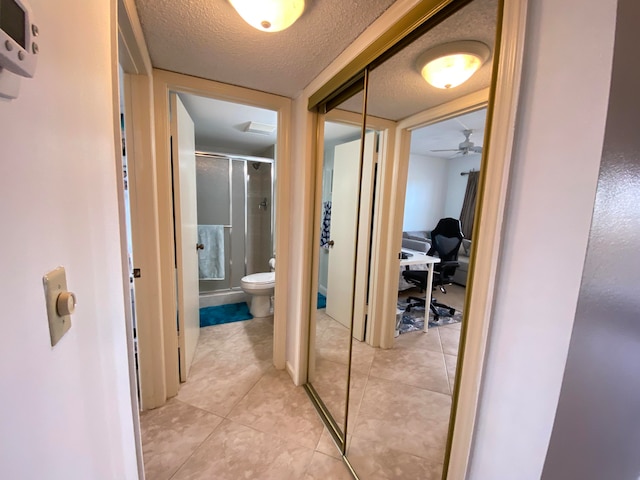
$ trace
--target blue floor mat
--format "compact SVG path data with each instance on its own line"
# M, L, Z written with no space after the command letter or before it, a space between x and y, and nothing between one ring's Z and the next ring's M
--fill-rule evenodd
M244 302L241 303L229 304L224 305L200 308L200 327L223 324L252 319L253 317L249 312L249 306Z

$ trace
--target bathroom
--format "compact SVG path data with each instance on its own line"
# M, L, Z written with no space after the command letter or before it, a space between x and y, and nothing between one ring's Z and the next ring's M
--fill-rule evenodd
M275 222L275 156L277 112L189 94L180 94L181 100L194 121L198 238L199 299L201 327L229 323L257 317L268 317L272 315L272 300L275 278L274 240Z

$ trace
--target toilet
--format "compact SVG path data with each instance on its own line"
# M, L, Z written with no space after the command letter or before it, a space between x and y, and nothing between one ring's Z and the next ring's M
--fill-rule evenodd
M246 276L242 278L240 283L242 290L250 296L249 309L252 316L257 317L266 317L272 315L271 306L271 298L274 294L275 280L275 259L270 259L269 264L272 269L272 272L257 273Z

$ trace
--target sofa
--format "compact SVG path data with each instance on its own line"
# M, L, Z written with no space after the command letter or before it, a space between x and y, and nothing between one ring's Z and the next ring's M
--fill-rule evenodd
M466 287L468 274L469 264L469 260L471 252L471 240L463 239L462 243L458 252L458 261L459 265L454 274L452 282Z
M427 253L431 247L430 235L430 231L404 231L402 237L402 248L405 248L425 253Z
M425 253L431 248L430 231L405 231L402 235L402 248L405 248ZM471 241L463 238L458 254L459 267L457 268L453 277L453 282L466 287L469 265L469 258L471 251ZM401 278L400 285L402 290L411 286ZM420 267L415 269L421 269Z

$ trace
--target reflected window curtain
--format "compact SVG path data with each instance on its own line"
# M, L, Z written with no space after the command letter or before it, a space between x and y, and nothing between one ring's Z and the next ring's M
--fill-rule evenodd
M468 175L468 180L461 212L460 219L463 233L465 238L471 240L475 211L476 200L479 177L479 171L471 171Z

